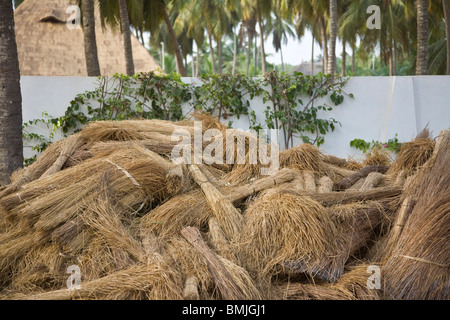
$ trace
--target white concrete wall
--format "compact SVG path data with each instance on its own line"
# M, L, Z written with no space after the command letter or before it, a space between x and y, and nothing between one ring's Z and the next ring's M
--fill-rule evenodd
M450 127L450 76L435 76L411 77L355 77L350 79L344 90L348 93L353 93L356 99L345 97L343 104L335 107L333 111L326 113L325 117L332 117L341 122L342 127L337 126L335 131L325 135L325 144L321 146L322 152L345 158L349 156L357 158L362 155L348 144L357 137L367 141L378 140L384 142L393 137L397 132L399 141L404 142L412 140L427 124L434 137L442 130ZM96 88L98 78L80 77L30 77L25 76L21 78L23 105L23 115L24 121L40 118L44 111L55 117L63 115L70 102L77 94ZM258 120L264 124L264 107L261 97L257 97L251 103L250 107L256 111ZM233 128L248 129L249 121L244 117L238 120L233 118ZM188 78L182 78L187 83L196 83L198 79ZM25 158L31 154L29 148L25 153ZM43 135L47 130L42 130ZM184 110L190 109L185 106Z

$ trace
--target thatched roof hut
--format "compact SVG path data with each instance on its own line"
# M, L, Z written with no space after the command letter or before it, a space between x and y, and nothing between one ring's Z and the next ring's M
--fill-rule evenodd
M15 10L15 29L21 75L32 76L87 76L84 48L83 29L69 29L66 22L71 15L67 12L68 6L72 4L69 0L26 0ZM109 76L115 73L126 73L125 60L122 37L119 30L114 31L109 28L102 29L98 8L96 8L96 33L99 63L102 76ZM148 72L160 68L148 51L136 38L132 36L133 55L136 72Z

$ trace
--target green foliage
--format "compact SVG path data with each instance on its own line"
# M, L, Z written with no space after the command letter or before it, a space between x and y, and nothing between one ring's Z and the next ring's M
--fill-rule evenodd
M351 141L350 142L350 146L362 151L364 153L365 153L369 150L373 150L374 148L378 148L381 150L385 149L383 150L389 151L394 153L398 153L402 145L399 141L397 137L397 132L394 137L383 143L383 142L372 140L372 142L368 142L362 139L355 139Z
M196 99L193 106L197 109L205 111L218 116L219 119L226 119L230 116L236 116L238 120L242 115L249 116L250 128L256 130L261 129L261 125L256 120L256 114L250 107L250 102L253 98L262 94L263 90L260 85L260 80L251 78L241 75L232 76L228 75L219 75L211 74L209 75L201 75L200 80L204 83L196 89L195 94Z
M284 134L284 139L285 147L293 146L293 137L297 136L307 143L317 144L319 146L324 143L324 135L331 130L334 131L335 125L340 123L333 118L325 119L321 117L324 112L333 110L333 108L326 103L324 98L328 96L335 107L343 102L345 93L342 89L349 79L335 76L319 74L314 76L305 75L298 72L291 74L285 73L269 72L264 79L263 84L268 90L264 91L263 103L271 102L271 105L267 105L265 111L267 128L272 129L282 129ZM353 98L352 94L347 95Z
M97 89L79 94L71 101L63 116L55 118L43 113L44 119L33 120L24 125L24 138L38 143L33 149L40 153L51 143L57 129L66 135L76 132L90 121L140 119L156 119L178 121L184 119L182 105L188 105L195 109L210 113L222 120L228 120L228 127L233 126L230 117L249 117L249 128L257 131L263 128L263 124L259 123L256 118L256 112L250 108L250 101L257 97L262 97L265 107L265 126L269 129L283 130L285 138L285 146L291 145L295 134L305 142L320 145L324 142L324 135L335 127L339 122L334 119L323 119L322 113L333 109L324 102L328 96L334 106L341 104L345 94L342 89L348 79L319 74L313 77L306 76L298 72L291 74L272 71L263 78L251 78L240 74L235 76L225 75L203 75L199 78L201 85L183 83L179 74L162 75L154 73L138 74L132 77L117 74L110 78L99 78ZM29 126L43 124L50 130L49 138L30 132ZM26 163L31 163L34 159L27 159Z

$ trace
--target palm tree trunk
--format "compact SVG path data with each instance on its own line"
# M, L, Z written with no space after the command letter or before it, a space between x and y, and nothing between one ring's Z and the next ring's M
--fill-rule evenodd
M258 11L258 21L260 32L260 42L261 60L262 74L264 75L266 72L266 62L265 57L264 38L264 31L261 13L259 9Z
M134 74L134 64L132 51L131 36L129 17L126 0L118 0L119 2L120 20L121 24L121 28L123 37L125 54L126 66L126 74L130 76Z
M235 75L236 71L237 59L237 37L233 29L233 60L232 71L232 75Z
M328 48L326 30L326 26L325 21L323 17L320 18L321 32L321 38L323 54L323 71L324 73L328 73L327 67L328 65Z
M311 56L311 64L310 75L313 76L314 74L314 32L312 35L312 39Z
M248 40L246 56L247 63L246 68L246 76L249 76L249 71L251 55L251 48L252 38L249 32L248 35Z
M258 49L257 42L257 38L255 35L254 39L255 43L254 48L254 74L255 78L257 76L258 64Z
M197 77L199 75L199 71L200 57L200 47L198 43L196 41L197 47L196 64L195 76Z
M5 185L10 183L10 176L12 172L23 166L22 116L22 101L20 83L20 75L17 48L15 36L13 7L12 6L12 1L2 1L0 8L0 111L0 185Z
M428 0L416 0L417 12L417 44L416 71L416 75L426 75L428 70L428 60L427 62L428 46L427 42L428 40L428 15L427 8Z
M330 42L328 56L328 73L333 74L333 76L336 72L336 49L337 27L337 0L329 0L330 8Z
M343 44L342 59L342 66L341 75L344 76L346 75L346 42L347 41L343 40Z
M354 43L352 46L352 72L354 75L355 71L355 64L356 58L355 60L356 50L356 46Z
M181 76L185 77L187 76L187 72L184 64L183 63L183 58L181 52L181 50L172 25L171 23L168 15L163 1L159 1L159 9L167 26L170 37L175 53L176 61L178 72Z
M446 34L447 62L447 75L450 75L450 12L449 7L448 0L442 0L443 4L444 18L445 20Z
M88 76L100 76L100 69L99 65L97 48L95 28L94 1L95 0L83 0L81 3L81 10L83 17L83 24L84 44L85 54L87 73Z
M281 59L282 71L283 72L285 71L284 62L282 48L280 45L280 55Z
M143 36L143 32L144 33L142 29L139 30L141 42L144 47L145 45L145 41Z
M212 37L211 33L208 32L209 44L210 51L210 55L212 67L212 73L214 74L216 72L215 69L215 60L213 47L212 42Z
M218 66L217 71L218 69L218 74L222 74L222 67L223 63L222 54L222 45L221 38L220 38L216 40L217 44L218 62Z

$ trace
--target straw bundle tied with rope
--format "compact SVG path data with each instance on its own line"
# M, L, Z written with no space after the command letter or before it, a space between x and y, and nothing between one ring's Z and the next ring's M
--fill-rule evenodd
M195 113L191 119L178 122L154 120L101 121L91 123L79 132L50 145L34 164L13 174L12 183L0 189L0 299L348 299L444 299L448 297L448 225L448 185L448 131L441 133L437 142L424 135L403 146L396 160L389 168L379 163L368 166L322 153L314 146L303 144L279 153L279 170L266 175L263 170L276 163L265 162L253 148L260 148L265 140L253 134L228 128L217 119L207 114ZM202 164L171 161L174 147L185 147L192 161L197 151L202 151ZM377 265L382 269L382 289L374 290L367 288L368 266ZM81 287L68 290L68 268L77 266L81 273ZM220 134L201 142L202 150L196 150L195 135L211 136L211 132ZM267 157L277 148L267 145ZM224 146L211 152L211 144ZM212 157L223 160L219 163L210 162Z

